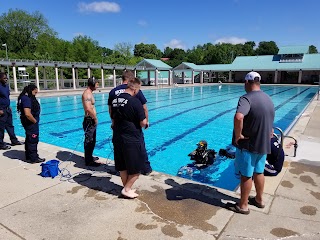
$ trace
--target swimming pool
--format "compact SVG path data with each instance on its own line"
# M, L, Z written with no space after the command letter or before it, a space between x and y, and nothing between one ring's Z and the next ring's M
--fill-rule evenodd
M221 148L225 148L231 141L233 125L233 118L239 97L245 93L242 85L223 85L220 89L217 85L205 86L183 87L153 90L145 90L144 94L148 101L150 128L144 131L147 149L150 161L154 170L172 175L176 175L179 169L191 162L188 154L196 148L196 144L201 140L206 140L209 148L217 151ZM83 131L82 127L83 113L81 95L70 96L39 98L42 108L40 126L40 141L59 146L83 152ZM263 85L261 89L271 96L275 106L276 113L274 126L284 130L292 123L313 97L317 91L316 87L277 86ZM231 190L235 189L240 181L234 176L233 160L217 158L214 165L193 174L192 179L215 186ZM94 155L113 159L111 137L112 135L107 105L108 93L96 93L95 97L99 123L97 133L97 142ZM24 131L20 123L18 114L14 114L14 123L17 135L24 136ZM11 101L14 110L17 102Z

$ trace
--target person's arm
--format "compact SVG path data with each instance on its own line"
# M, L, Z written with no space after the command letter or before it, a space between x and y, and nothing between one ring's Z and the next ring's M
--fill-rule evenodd
M234 117L234 127L235 139L235 143L238 144L238 142L240 139L244 139L245 138L242 134L243 124L244 115L241 113L237 112Z
M148 123L146 118L144 119L141 121L140 120L140 125L141 127L146 129L148 127Z
M37 121L33 116L31 112L31 109L29 108L24 108L24 113L28 120L35 124L36 122L37 124Z
M148 111L147 104L143 104L143 107L147 122L147 127L146 125L145 129L149 127L150 123L149 125Z
M110 120L111 118L111 127L113 130L114 123L114 119L112 117L112 110L111 105L108 105Z
M96 113L92 104L92 98L93 96L87 92L86 92L82 95L82 99L85 113L89 116L95 121L95 125L97 125L98 121L96 114Z

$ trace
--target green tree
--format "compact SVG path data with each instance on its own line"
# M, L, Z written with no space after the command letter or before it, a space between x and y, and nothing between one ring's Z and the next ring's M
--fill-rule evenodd
M10 9L7 13L2 14L0 17L0 41L8 44L8 51L12 52L17 53L22 57L20 58L26 57L31 58L32 54L36 47L38 38L42 34L46 34L51 36L55 36L56 34L49 26L47 20L41 13L37 11L31 14L23 10L14 10Z
M101 51L99 51L99 46L97 41L90 38L91 37L85 36L78 36L73 39L71 47L70 61L83 62L101 62Z
M255 52L257 56L258 55L276 55L278 53L279 49L274 41L263 41L259 43L258 47Z
M313 45L310 45L309 48L309 53L311 54L318 53L318 52L317 48Z
M134 47L134 56L139 57L150 59L160 59L162 55L162 54L161 50L158 49L155 44L147 44L139 43L141 44L136 44Z
M168 61L168 65L175 67L182 63L187 61L186 53L183 49L177 48L173 49L173 50L168 57L171 58Z
M114 51L120 52L118 53L126 58L128 57L132 57L132 55L133 45L131 43L127 42L123 42L115 44L114 49Z

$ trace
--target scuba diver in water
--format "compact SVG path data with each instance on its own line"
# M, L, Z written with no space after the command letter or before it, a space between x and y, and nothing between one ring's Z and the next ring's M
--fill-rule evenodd
M204 139L197 144L197 148L189 154L188 153L188 157L189 155L191 160L195 161L195 165L198 169L200 168L204 168L208 166L213 164L215 157L216 152L212 149L207 149L208 144L207 143Z
M189 154L188 155L190 158L190 160L194 161L194 162L180 168L177 175L180 176L184 175L186 173L191 176L192 175L194 171L206 168L214 163L216 151L212 149L207 149L208 144L205 140L201 140L197 145L197 148Z

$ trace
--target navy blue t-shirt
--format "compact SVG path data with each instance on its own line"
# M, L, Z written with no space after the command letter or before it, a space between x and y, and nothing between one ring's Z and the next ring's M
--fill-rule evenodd
M9 86L6 84L0 83L0 110L2 110L10 106L10 99L9 97L10 93Z
M111 104L112 112L112 118L114 121L113 132L113 136L114 140L121 140L125 142L141 142L143 138L142 137L142 129L139 123L146 118L141 102L136 98L127 93L121 93L119 96L112 100Z
M125 89L127 88L127 84L123 84L114 88L109 92L108 105L111 106L112 104L112 100L114 99L122 93L124 93ZM135 97L139 99L142 105L146 104L147 101L144 95L140 89L138 93Z
M38 123L39 121L40 109L38 110L32 109L32 103L31 98L25 95L21 97L20 102L21 102L20 105L20 110L21 116L25 116L24 109L25 108L30 108L31 110L31 112L33 116L37 121Z
M278 141L277 137L274 136L271 140L271 153L267 155L267 159L269 164L273 165L276 171L279 172L280 172L283 166L285 155L284 157L284 152L280 142Z

